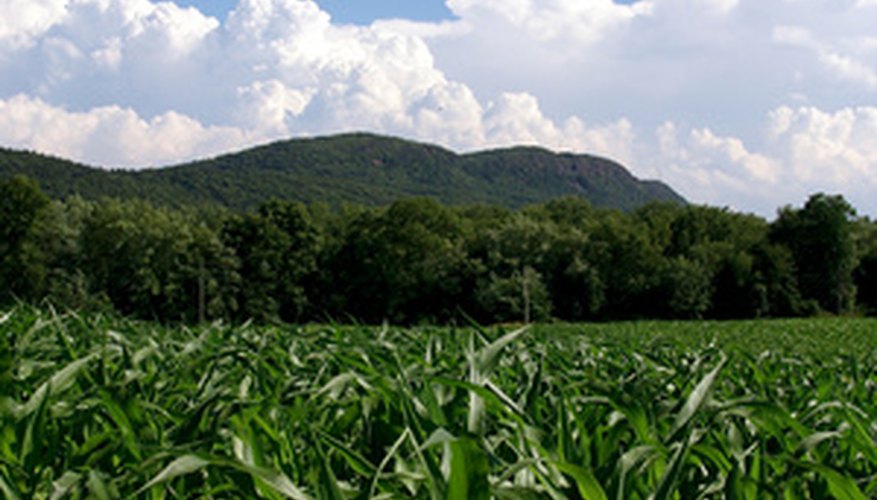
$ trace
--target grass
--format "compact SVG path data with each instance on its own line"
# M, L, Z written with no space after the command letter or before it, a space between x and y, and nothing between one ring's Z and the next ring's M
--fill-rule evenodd
M8 364L0 396L0 490L5 498L590 498L874 498L877 494L877 380L877 322L870 320L817 320L723 323L646 323L539 326L529 330L411 329L353 327L234 327L172 328L99 316L57 315L21 308L0 315L0 371Z

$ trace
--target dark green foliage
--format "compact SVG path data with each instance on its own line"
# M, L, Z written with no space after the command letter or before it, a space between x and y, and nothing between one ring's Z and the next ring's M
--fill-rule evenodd
M299 203L290 203L274 200L266 203L255 213L230 218L223 231L223 243L235 251L239 262L242 282L246 284L241 290L241 317L266 321L300 321L310 302L303 281L317 270L317 260L321 249L322 237L320 230L313 222L307 209Z
M858 220L854 230L859 261L853 275L856 292L857 301L865 313L872 314L877 314L877 225L868 219Z
M454 315L462 293L461 274L467 266L466 255L463 247L461 222L454 212L429 199L412 199L397 202L385 209L373 210L358 210L344 214L344 221L337 237L341 243L327 257L323 273L329 298L330 314L334 316L347 315L372 322L388 319L395 322L446 321Z
M856 212L842 197L817 194L811 197L801 209L784 208L780 212L779 217L772 229L772 240L786 246L792 253L797 269L799 288L804 299L814 301L821 309L834 313L848 312L854 307L855 293L853 274L857 259L853 236L853 218Z
M112 307L104 298L92 294L82 264L82 241L81 236L84 223L92 212L92 205L75 198L65 203L53 202L41 215L35 223L31 237L32 246L37 252L45 270L45 279L42 287L43 293L53 302L83 311L106 310Z
M754 216L734 213L727 210L709 207L693 207L679 211L680 215L672 222L670 242L666 254L682 256L694 262L700 269L699 273L710 283L700 289L707 295L707 308L699 312L712 317L725 319L758 317L767 313L764 287L768 285L764 277L758 273L758 247L765 244L769 228L766 222Z
M543 320L549 318L551 311L550 296L546 287L546 279L551 251L559 236L555 225L543 223L538 217L531 217L522 212L507 217L500 223L491 227L486 227L474 234L468 243L469 253L475 267L475 285L474 296L477 306L477 317L484 315L488 318L492 316L494 321L531 320Z
M9 340L11 336L6 329L1 326L9 320L8 316L0 316L0 405L4 405L3 397L12 394L13 373L12 375L14 352Z
M663 313L662 301L667 299L659 291L660 277L657 272L664 259L660 249L649 237L648 233L638 221L619 213L609 213L599 219L599 223L591 235L592 242L590 260L599 269L605 288L606 303L602 312L604 317L615 319L629 319L643 317L654 317Z
M683 204L684 200L663 183L639 181L620 165L605 159L584 155L556 154L537 148L520 148L465 155L459 155L435 146L365 134L350 134L333 137L284 141L213 159L173 167L132 172L101 170L35 154L0 149L0 179L19 174L36 178L48 194L55 198L67 198L75 194L93 200L108 197L127 199L141 198L165 207L219 205L237 212L252 211L271 198L311 203L328 203L335 206L348 203L370 206L386 205L403 198L432 197L446 204L490 203L515 208L568 195L583 196L596 206L631 209L658 199Z
M754 259L753 270L754 284L752 288L756 302L758 316L787 317L799 316L803 314L803 301L798 285L798 277L791 251L785 246L765 242L754 247L751 253Z
M820 311L849 312L855 283L861 290L859 308L867 313L877 306L873 282L877 266L877 228L867 219L854 219L843 199L813 197L801 210L786 209L775 223L717 208L663 204L648 205L631 213L595 208L580 198L564 198L514 211L494 206L447 207L430 198L403 199L383 208L347 206L340 210L279 200L268 201L252 212L235 214L219 210L170 209L139 200L118 200L49 202L32 182L17 178L2 185L8 191L3 242L4 304L18 300L80 310L111 312L168 322L198 323L215 319L266 323L324 321L415 323L583 321L649 318L742 318L810 315Z
M105 201L91 205L91 211L85 218L80 235L80 268L87 278L87 285L92 293L105 297L120 312L152 319L194 321L209 316L222 318L235 309L234 297L237 264L230 252L219 240L215 230L210 229L193 214L154 207L144 202Z
M865 312L872 315L877 313L877 254L868 254L862 258L854 274L858 300Z
M43 277L42 260L28 238L40 214L49 205L49 200L41 191L37 183L28 178L17 176L4 180L0 180L0 301L16 297L27 299L33 298Z
M659 271L659 278L658 293L655 299L658 306L654 317L663 317L679 319L690 319L701 318L711 305L711 277L707 269L701 262L690 260L684 257L677 257L665 260Z

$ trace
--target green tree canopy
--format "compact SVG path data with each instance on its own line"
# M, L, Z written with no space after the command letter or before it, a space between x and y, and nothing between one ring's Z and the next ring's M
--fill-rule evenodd
M7 299L13 296L26 299L33 298L38 285L42 280L42 263L35 253L34 248L29 244L28 237L39 215L49 204L49 199L44 195L35 181L25 177L16 176L6 180L0 180L0 300Z
M803 298L811 300L823 310L835 313L848 312L854 307L855 289L853 281L853 273L857 259L853 237L853 219L856 210L840 195L815 194L809 198L802 209L782 208L771 232L772 240L786 246L791 252L797 269L798 283Z

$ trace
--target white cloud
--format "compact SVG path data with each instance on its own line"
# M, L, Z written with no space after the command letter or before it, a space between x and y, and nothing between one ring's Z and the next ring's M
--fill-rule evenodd
M816 48L819 46L808 29L798 26L776 26L773 31L773 40L778 43L809 48Z
M570 117L562 123L557 123L544 115L536 98L526 93L506 93L488 107L484 121L486 142L492 147L509 146L520 144L540 145L558 150L587 152L608 156L618 161L628 163L634 160L634 150L635 136L632 125L625 118L603 126L588 126L578 117Z
M745 172L745 176L758 183L776 184L779 178L781 168L778 162L763 155L749 152L739 138L718 137L709 129L692 130L692 141L702 149L719 153L725 163L742 167Z
M877 107L844 108L832 113L811 107L792 108L782 107L771 113L774 146L789 160L789 168L796 178L808 183L816 183L834 189L848 189L852 192L877 189Z
M835 72L840 78L859 83L871 90L877 90L877 71L864 63L849 56L831 52L820 53L819 59L824 65Z
M456 20L435 22L413 21L402 19L390 19L388 20L377 20L371 24L373 29L390 32L402 35L417 37L426 40L437 37L462 36L470 34L472 29L470 25Z
M740 0L707 0L703 3L709 8L717 12L722 14L726 14L732 11L738 7L740 3Z
M722 137L707 129L695 129L682 133L674 122L666 122L657 129L658 156L657 161L663 164L662 171L667 180L691 200L700 203L708 202L740 209L770 210L774 207L762 207L763 198L776 189L780 179L782 166L779 161L761 154L750 152L739 138Z
M54 24L65 16L67 0L8 0L0 4L0 49L17 49L32 43L33 38L45 32Z
M384 19L367 26L339 25L312 0L242 0L223 23L194 9L148 0L0 0L0 141L1 145L32 148L104 165L133 167L181 161L284 137L364 129L420 139L464 150L524 143L609 156L628 165L637 175L662 178L696 201L724 204L765 213L820 189L848 192L876 212L877 204L861 193L877 186L877 127L872 106L877 84L877 44L868 13L877 3L867 0L831 3L803 0L641 0L628 5L606 0L447 0L456 20L431 23Z
M290 120L304 112L312 100L314 91L287 88L282 81L274 79L266 81L258 81L238 89L241 120L252 129L262 129L280 135L288 132L288 125Z
M589 44L598 41L610 31L628 23L637 16L650 14L653 6L651 2L638 2L631 5L622 5L609 0L574 1L570 0L551 0L540 2L534 2L530 0L448 0L447 5L454 13L465 21L474 24L505 22L516 28L522 30L522 34L540 42L559 40L575 43L578 49L581 43ZM727 2L727 0L711 0Z
M86 113L74 113L51 105L37 98L21 95L0 101L0 135L7 146L25 148L111 167L140 166L156 166L182 160L193 159L252 143L265 138L230 127L206 127L192 119L174 112L169 112L148 120L141 119L133 110L112 106L96 108Z
M670 121L657 129L658 159L665 167L663 171L667 180L694 201L716 203L742 209L754 210L767 215L780 205L799 202L814 192L842 193L858 207L872 214L877 206L872 196L877 184L877 107L844 108L831 113L812 107L783 107L770 111L763 128L765 132L760 152L753 152L740 138L719 136L709 129L682 130Z
M534 144L556 143L559 136L563 136L561 130L550 120L545 117L539 107L537 99L531 95L524 93L508 93L502 95L498 101L489 107L486 124L489 137L499 145L513 144L519 142Z
M850 54L841 52L830 44L819 40L808 29L798 26L779 26L774 29L773 38L776 43L805 49L814 54L817 60L836 78L858 84L865 88L873 91L877 90L877 71L865 62ZM859 51L868 52L876 45L871 35L862 37L856 37L852 40L843 40L837 45L847 45Z
M464 85L457 82L432 88L423 98L413 104L414 136L427 141L436 141L442 144L468 149L482 147L486 142L483 120L484 110L470 89Z
M18 65L29 70L5 82L7 132L1 136L6 144L32 147L101 164L136 166L189 159L199 154L212 154L267 138L361 129L411 136L463 149L528 142L573 149L592 147L606 154L616 151L629 158L630 123L588 129L579 119L567 117L560 126L542 113L535 97L524 94L500 94L495 105L484 106L466 84L448 79L437 66L430 49L422 37L397 31L398 23L376 23L371 27L337 26L310 0L242 0L224 26L192 9L182 9L170 3L153 4L147 0L83 0L58 4L61 13L40 24L43 34L34 37L32 46L6 51L8 70ZM179 137L151 150L146 142L172 136L171 131Z

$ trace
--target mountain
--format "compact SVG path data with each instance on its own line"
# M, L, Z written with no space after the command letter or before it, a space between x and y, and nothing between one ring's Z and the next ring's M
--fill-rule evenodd
M104 197L143 198L159 204L172 206L218 204L240 211L253 208L271 197L312 203L382 205L403 197L428 196L448 204L490 203L514 208L563 196L577 195L587 198L594 205L628 210L652 201L686 202L683 198L662 182L638 180L618 163L591 155L559 154L535 147L518 147L467 154L458 154L437 146L370 134L357 133L326 137L282 141L211 159L162 168L134 171L100 169L34 153L0 149L0 178L23 174L36 179L47 194L58 199L77 194L89 200Z

